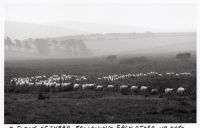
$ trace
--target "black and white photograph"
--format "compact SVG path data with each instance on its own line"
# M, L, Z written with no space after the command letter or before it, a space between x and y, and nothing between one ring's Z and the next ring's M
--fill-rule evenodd
M62 0L4 0L4 7L4 71L4 124L117 124L123 123L136 124L151 123L156 124L165 123L197 123L197 39L196 4L187 2L151 2L152 0L146 2L116 1L112 0L106 1L88 0L84 1Z

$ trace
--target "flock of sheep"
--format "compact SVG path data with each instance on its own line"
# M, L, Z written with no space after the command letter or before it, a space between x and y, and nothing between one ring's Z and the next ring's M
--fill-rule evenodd
M107 90L114 91L119 91L126 94L134 94L140 92L147 92L153 94L158 94L161 92L159 89L155 88L151 88L150 86L138 85L117 85L113 84L103 85L92 83L90 82L90 78L87 77L83 75L52 75L48 77L45 75L40 75L42 76L37 76L21 78L12 78L10 81L11 86L25 86L29 87L34 86L43 87L41 86L50 87L54 87L54 88L58 87L62 87L66 89L67 90L84 90L88 89L92 90L101 91ZM115 81L116 82L120 80L133 79L140 79L148 77L157 79L165 76L166 77L173 78L171 77L180 78L186 78L191 76L192 74L187 72L179 73L169 72L162 74L155 72L150 72L148 73L128 74L123 74L117 75L117 74L105 76L103 76L95 78L98 84L98 82L107 81L111 82ZM161 91L166 94L171 94L176 93L181 95L185 93L186 89L186 88L182 87L178 87L179 88L167 88Z

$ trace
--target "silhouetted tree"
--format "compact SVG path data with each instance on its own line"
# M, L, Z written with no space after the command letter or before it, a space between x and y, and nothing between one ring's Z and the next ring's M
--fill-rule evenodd
M10 38L8 37L7 36L4 40L5 45L12 46L14 46L14 44Z

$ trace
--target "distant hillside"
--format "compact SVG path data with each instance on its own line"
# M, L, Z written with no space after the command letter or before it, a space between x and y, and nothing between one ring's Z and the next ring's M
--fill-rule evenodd
M60 21L51 23L39 24L25 23L21 22L5 21L5 36L8 36L12 39L18 39L37 38L46 38L51 37L49 38L56 37L74 35L81 35L99 33L119 33L142 32L146 32L149 30L156 32L154 31L161 31L161 30L146 28L139 27L135 27L123 25L116 25L97 23L78 22L76 21Z
M157 33L147 32L145 33L117 33L97 34L81 35L67 36L63 36L56 39L60 40L73 38L76 39L80 39L84 41L88 48L92 50L95 55L101 55L116 54L131 55L136 54L134 55L141 54L150 54L171 53L175 53L189 51L195 52L196 50L196 32L188 32L166 33Z
M96 36L85 38L81 38L85 43L89 49L94 50L97 55L116 54L152 54L169 53L173 52L174 53L189 51L191 51L195 52L196 50L196 33L138 33L130 33L126 34L113 34L99 35L95 37Z
M19 41L17 40L9 41L7 38L5 41L6 45L5 46L7 55L12 56L14 50L15 51L19 52L13 56L17 55L22 56L21 54L18 54L22 52L27 55L32 54L31 55L43 56L56 58L65 57L63 58L83 57L96 56L109 55L113 54L126 56L127 55L144 55L157 54L157 55L173 53L174 54L181 52L189 52L196 53L196 32L168 33L155 33L148 32L144 33L118 33L96 34L78 35L55 37L56 38L48 37L50 38L31 39L31 38ZM24 47L19 47L18 45L22 45ZM13 52L7 52L11 50ZM28 48L31 47L31 49Z
M49 26L48 25L34 24L18 22L6 21L5 24L5 36L9 36L12 39L21 39L19 40L30 38L38 38L55 37L69 35L84 34L87 32L80 31L75 29L71 29L69 25L68 29L66 26L65 28L61 27Z
M125 33L134 32L138 33L142 32L147 32L151 30L152 32L156 32L165 31L163 30L150 28L146 28L133 26L125 25L111 24L95 23L86 22L70 21L59 21L55 22L45 23L48 24L50 26L52 26L64 28L68 28L69 27L78 30L85 31L90 34L95 33Z
M86 46L82 40L70 39L60 41L53 39L47 39L43 38L37 39L33 39L31 38L23 40L16 40L18 39L12 40L8 37L6 37L4 41L5 41L5 55L6 59L15 59L42 58L68 58L79 57L83 57L91 55L91 52Z

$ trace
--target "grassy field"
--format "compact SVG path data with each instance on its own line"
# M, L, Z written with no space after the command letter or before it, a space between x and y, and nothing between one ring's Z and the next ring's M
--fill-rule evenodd
M56 93L52 94L50 99L44 100L38 100L36 94L5 94L5 123L70 123L153 123L180 123L184 122L187 123L192 123L196 122L196 106L195 101L189 100L185 97L184 99L180 100L170 100L163 98L154 97L132 96L125 96L118 93L104 92L99 92L89 91L85 92L79 91L81 92L72 92Z
M175 81L162 84L164 82L154 81L155 82L150 84L158 86L161 84L165 87L171 86L178 87L181 83L192 91L192 94L180 97L178 96L171 96L159 97L159 95L151 96L153 95L123 95L118 92L113 92L105 91L101 92L91 91L74 91L50 93L50 99L38 100L38 92L20 93L8 92L5 90L5 123L178 123L176 122L185 123L192 123L196 122L196 60L194 56L189 60L184 62L176 59L173 57L163 57L159 58L155 57L156 58L148 58L148 61L144 62L136 62L125 64L120 63L120 59L113 62L106 60L106 58L71 59L63 60L45 60L13 61L5 61L5 89L9 86L10 79L14 77L26 77L38 75L67 74L86 75L92 78L93 77L101 76L110 74L133 73L144 73L152 71L156 71L161 73L170 72L190 72L193 74L193 78L183 81ZM127 84L132 84L132 80Z

